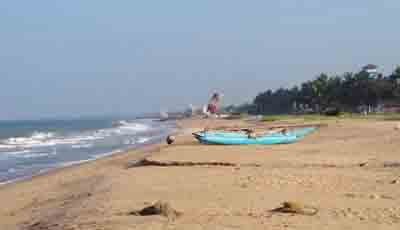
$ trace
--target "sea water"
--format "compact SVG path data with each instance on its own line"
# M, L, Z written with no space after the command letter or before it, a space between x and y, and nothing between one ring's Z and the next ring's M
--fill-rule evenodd
M128 149L140 147L149 144L158 142L164 138L175 129L174 123L168 122L160 122L156 120L148 119L135 119L129 120L107 119L77 119L73 120L49 120L27 121L0 121L0 185L8 183L33 176L52 169L58 168L93 160L106 156L122 152Z

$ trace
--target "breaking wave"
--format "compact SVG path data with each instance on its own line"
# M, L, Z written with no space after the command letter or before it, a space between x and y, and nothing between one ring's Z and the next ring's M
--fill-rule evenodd
M22 178L27 178L50 169L68 166L82 163L118 153L130 148L140 146L156 140L160 140L172 131L175 127L170 124L157 122L150 120L136 120L131 122L123 120L113 123L109 119L107 123L101 123L93 128L89 129L80 127L85 126L85 121L72 122L68 123L68 127L63 123L59 126L55 123L50 123L54 126L41 126L42 123L35 124L34 128L29 128L20 132L11 132L14 136L7 136L7 133L3 133L3 139L0 139L0 185L15 181Z
M72 145L71 148L89 148L93 146L93 142L120 135L132 135L151 130L151 126L145 124L135 123L131 123L124 121L120 121L118 126L111 128L95 130L95 131L86 132L74 134L63 135L59 135L53 132L39 132L35 131L31 136L25 137L12 137L4 140L0 140L0 150L37 148L42 147L48 147L60 145Z

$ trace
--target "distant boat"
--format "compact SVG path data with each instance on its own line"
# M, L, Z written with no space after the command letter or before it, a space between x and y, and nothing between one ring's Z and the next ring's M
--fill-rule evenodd
M160 121L165 121L169 119L169 116L167 112L162 111L161 113L160 111Z

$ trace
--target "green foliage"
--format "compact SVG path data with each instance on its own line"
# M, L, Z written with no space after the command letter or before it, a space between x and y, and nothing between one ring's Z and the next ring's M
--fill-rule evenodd
M276 121L287 120L292 118L292 116L286 115L270 115L268 116L264 116L262 119L262 121L267 122L272 122Z
M250 116L249 115L248 113L247 113L240 113L240 119L244 119Z
M254 104L246 103L245 104L237 105L238 106L232 105L230 105L222 109L223 111L224 112L236 114L253 114L256 112L256 108Z
M350 119L353 120L366 121L370 120L391 121L400 121L400 114L396 113L372 113L367 116L362 115L358 114L346 113L342 113L339 117L326 116L317 114L301 115L267 115L263 117L262 121L266 122L287 121L295 120L297 121L302 120L306 122L325 122L341 120L346 120Z
M312 121L332 120L337 119L337 117L326 116L317 114L309 114L307 115L267 115L263 117L262 121L266 122L285 121L295 120Z
M363 105L376 106L379 102L386 101L391 101L396 103L400 103L400 65L393 72L390 76L384 77L372 77L367 72L363 71L356 73L345 73L339 76L329 76L323 73L318 76L313 80L304 82L300 86L296 86L290 89L280 88L276 90L268 90L257 95L253 102L257 113L266 114L283 114L293 112L294 105L306 105L300 109L304 112L311 111L318 113L322 112L326 109L334 107L338 108L342 111L348 111L353 112L357 106ZM270 121L274 117L264 118Z

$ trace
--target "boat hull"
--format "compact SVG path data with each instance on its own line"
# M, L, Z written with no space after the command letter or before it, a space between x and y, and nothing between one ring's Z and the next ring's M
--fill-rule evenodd
M263 136L254 138L248 137L248 135L242 132L212 132L194 133L195 138L201 143L205 144L228 145L265 145L284 144L288 144L293 143L301 139L306 135L314 131L316 129L311 127L293 131L286 133L279 133L267 134Z

